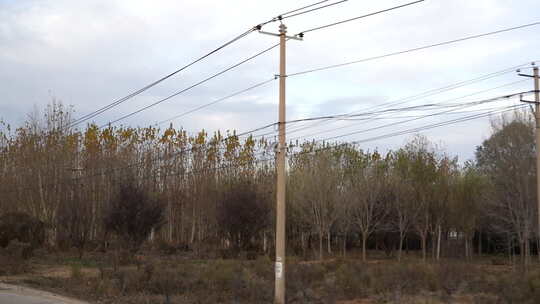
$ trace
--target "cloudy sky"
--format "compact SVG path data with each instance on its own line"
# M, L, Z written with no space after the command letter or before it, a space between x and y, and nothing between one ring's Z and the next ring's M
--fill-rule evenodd
M173 71L255 25L289 10L315 2L311 0L148 1L118 0L83 1L61 0L0 0L0 118L15 126L20 125L35 107L42 108L54 98L74 107L76 117L89 113ZM540 59L540 26L534 26L495 35L323 71L287 78L287 119L293 119L342 113L371 111L382 104L396 104L404 98ZM347 62L540 21L540 6L537 0L427 0L421 3L389 12L306 34L304 41L288 41L287 65L288 74L320 67ZM126 125L146 126L171 117L271 78L278 73L279 51L275 49L231 71L121 122ZM476 114L519 103L514 99L474 107L456 108L454 112L406 122L417 115L438 113L445 110L386 114L369 121L355 120L297 124L289 129L303 128L288 135L293 139L311 138L324 139L348 133L362 132L334 139L342 141L360 141L421 126ZM277 120L278 82L274 82L173 121L174 125L192 132L199 130L250 130ZM254 33L138 96L95 118L95 122L101 125L183 89L278 42L277 37ZM398 107L435 103L457 103L473 101L532 89L532 80L519 78L511 72L423 98L411 99ZM285 20L290 33L297 33L307 29L403 4L409 1L384 0L372 1L350 0L342 4ZM489 135L489 119L485 118L433 129L423 133L463 160L473 156L474 147ZM367 149L390 149L403 144L411 134L382 139L365 141L359 145ZM276 32L279 24L269 23L263 30Z

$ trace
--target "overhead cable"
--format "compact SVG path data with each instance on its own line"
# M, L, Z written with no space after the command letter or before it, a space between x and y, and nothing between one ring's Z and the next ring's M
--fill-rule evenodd
M436 43L414 48L385 54L361 59L337 64L320 67L293 73L287 75L287 77L291 77L315 72L346 66L350 65L384 58L407 53L440 46L446 45L459 42L478 38L497 34L501 33L534 26L540 25L540 20L539 22L535 22L521 25L513 27L485 33L469 36L452 40Z

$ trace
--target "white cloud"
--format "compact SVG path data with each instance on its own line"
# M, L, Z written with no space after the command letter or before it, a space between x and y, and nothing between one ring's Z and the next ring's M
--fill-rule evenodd
M118 0L72 1L68 0L16 1L0 1L0 116L14 124L21 123L34 104L44 106L50 99L51 94L75 106L77 113L84 114L108 103L172 71L250 27L291 8L302 6L312 1L248 1L242 0L220 1L161 1L157 2ZM289 118L346 112L411 95L450 83L468 79L538 58L540 27L533 27L483 38L289 79L288 84ZM537 1L474 0L426 1L420 4L308 34L302 42L292 41L288 42L288 71L293 72L392 52L536 21ZM125 123L147 125L270 78L277 73L278 53L274 51L169 101L129 119ZM219 128L224 129L251 129L276 119L277 82L182 118L181 124L191 130ZM255 33L99 118L97 123L103 123L190 85L277 42L276 38ZM404 3L396 0L372 1L351 1L338 6L286 20L290 32L295 33L308 28ZM448 127L430 131L430 136L447 141L449 151L468 157L485 134L483 121L471 136L448 136ZM440 100L484 89L515 80L516 76L509 75L438 96L429 100ZM404 142L402 137L372 144L388 147L400 145ZM277 24L268 24L265 30L277 31ZM491 93L509 93L513 87ZM351 135L347 140L362 139Z

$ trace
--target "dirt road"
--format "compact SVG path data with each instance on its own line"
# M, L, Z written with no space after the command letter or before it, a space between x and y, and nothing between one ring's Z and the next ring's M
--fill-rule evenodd
M50 293L29 288L11 285L0 283L0 304L87 304L87 303L80 301L63 297Z

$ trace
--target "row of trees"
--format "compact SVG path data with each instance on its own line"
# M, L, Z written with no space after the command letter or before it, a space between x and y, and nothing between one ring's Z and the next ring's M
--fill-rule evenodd
M275 176L273 143L267 139L240 138L233 133L208 135L204 130L195 135L170 127L164 130L153 128L110 127L102 129L90 124L83 130L70 129L72 110L54 101L42 115L30 115L25 125L14 130L5 124L0 132L0 212L21 211L37 217L50 227L48 238L51 243L83 248L88 241L102 241L108 237L107 213L123 185L128 181L143 191L163 208L164 222L160 230L152 232L152 238L193 248L231 248L268 251L273 245L273 227ZM475 161L463 163L439 149L424 137L416 136L400 149L382 154L375 150L363 150L351 145L309 142L289 147L287 224L290 252L307 255L316 252L319 258L356 246L362 249L365 260L367 248L387 249L401 259L404 249L420 249L425 260L430 254L435 260L459 247L468 259L476 251L506 251L511 255L518 253L527 264L536 243L535 173L533 124L527 114L517 113L511 120L500 120L493 124L493 134L477 149Z

